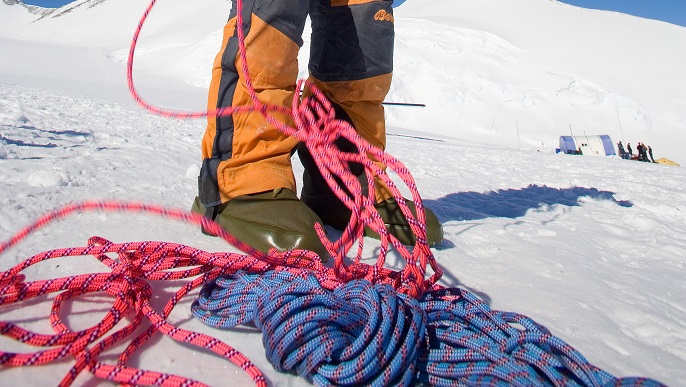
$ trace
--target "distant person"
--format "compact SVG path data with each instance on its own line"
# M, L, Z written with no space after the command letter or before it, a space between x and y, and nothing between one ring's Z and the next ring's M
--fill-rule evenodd
M631 145L629 144L631 143L627 143L627 149L629 157L629 159L631 159L633 154Z
M650 157L650 159L653 163L657 163L656 162L653 157L653 153L652 148L651 146L646 147L648 148L648 153Z
M617 143L619 156L624 159L625 157L626 159L626 151L621 141L620 141Z
M645 144L641 143L640 144L640 151L639 160L645 162L649 162L647 151L647 147Z
M636 148L637 152L637 160L639 161L643 161L643 152L642 143L640 142L639 141Z
M581 149L581 147L579 147L576 153L578 155L583 155L583 153Z

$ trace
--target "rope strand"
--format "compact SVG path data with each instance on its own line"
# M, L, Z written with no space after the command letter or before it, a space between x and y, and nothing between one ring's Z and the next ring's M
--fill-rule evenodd
M271 271L257 275L239 271L231 276L222 276L206 284L191 309L194 316L216 328L228 329L251 322L261 331L268 360L277 371L295 371L317 385L410 385L425 384L443 386L465 385L484 386L598 386L615 385L662 386L657 382L647 379L618 379L591 364L576 350L528 317L513 313L492 310L472 293L460 288L442 288L428 292L419 300L404 295L386 284L373 284L364 280L350 281L331 291L323 288L313 276L303 276L291 272Z

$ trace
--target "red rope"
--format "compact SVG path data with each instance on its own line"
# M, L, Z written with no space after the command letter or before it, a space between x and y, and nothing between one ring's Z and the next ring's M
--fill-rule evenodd
M168 117L189 118L224 116L238 112L259 111L271 125L305 143L320 169L338 197L352 210L351 220L338 241L328 240L320 224L315 228L333 260L333 268L323 266L315 253L308 251L269 252L265 254L241 242L210 220L184 211L143 204L112 201L90 201L72 204L44 215L0 245L0 255L47 224L76 212L89 211L124 211L148 213L197 224L237 247L244 253L210 253L180 244L161 242L134 242L118 244L93 236L87 246L52 250L38 254L0 274L0 305L9 305L55 293L49 320L55 333L51 335L32 332L10 322L0 321L0 334L41 349L30 353L0 352L0 365L25 366L49 363L70 356L76 363L59 384L68 386L86 368L97 377L130 385L137 384L172 386L202 384L184 377L127 367L127 360L158 331L176 340L209 349L242 368L259 385L265 385L264 375L248 359L228 345L209 336L175 327L166 320L180 299L199 286L219 276L242 271L257 274L270 270L286 270L303 276L307 273L314 274L323 287L331 290L354 279L365 279L373 283L388 283L399 291L417 298L436 284L442 273L426 241L425 216L421 198L409 170L399 161L368 143L347 122L336 120L333 108L323 93L310 83L298 81L297 90L307 87L313 95L301 101L295 92L292 112L281 106L264 105L258 100L250 80L245 52L243 28L237 28L243 76L253 105L234 108L224 108L206 112L175 112L154 107L143 100L134 87L132 72L135 48L144 23L157 0L151 0L134 34L127 63L127 79L130 91L136 102L152 113ZM350 192L362 192L359 180L347 169L348 161L364 165L368 177L379 176L390 189L408 220L418 242L409 250L387 231L375 207L374 183L369 177L369 195L349 198L335 182L334 177L339 178ZM90 293L104 293L115 299L104 319L91 327L77 332L71 331L59 316L64 301ZM109 268L111 272L87 274L46 280L27 281L22 271L35 264L49 259L92 255ZM179 289L160 314L151 307L152 290L147 280L169 281L193 278L191 282ZM381 235L381 247L376 262L371 265L360 262L364 243L363 232L365 225ZM146 320L150 325L144 332L132 340L115 365L103 363L97 359L100 354L134 333ZM397 174L410 191L417 210L416 218L412 215L395 183L371 159L380 161ZM407 263L401 271L395 271L383 266L391 245ZM357 146L359 153L342 153L332 144L341 135ZM272 116L272 112L292 114L296 128L285 125ZM242 0L237 0L237 25L242 25ZM356 243L359 250L352 261L345 256ZM127 316L130 322L115 332L109 332ZM425 279L428 265L434 273ZM106 254L118 254L117 260Z
M111 201L73 203L43 216L0 245L0 255L19 243L29 235L53 222L67 217L75 212L102 210L148 213L202 225L247 253L210 253L180 244L164 242L140 242L114 243L99 237L90 237L87 246L56 249L37 254L0 274L0 305L10 305L55 293L50 315L50 322L55 334L38 334L9 322L0 321L0 334L15 340L42 349L27 353L0 352L0 364L11 366L25 366L45 364L70 356L77 362L59 384L70 385L82 371L87 369L97 377L127 384L180 385L199 383L177 376L127 367L126 362L140 347L158 332L165 334L175 340L209 349L244 369L257 385L264 385L264 376L248 359L228 345L206 335L174 327L166 320L179 300L199 286L221 275L229 275L241 270L250 273L261 273L271 270L285 270L301 275L312 272L324 287L331 290L353 278L363 278L376 283L387 283L398 288L401 282L399 272L357 262L345 266L344 279L337 275L336 270L323 266L315 253L308 251L296 251L261 253L237 240L218 225L201 216L184 211L143 204ZM72 332L60 318L63 303L76 297L91 293L107 294L115 299L111 307L100 323L78 332ZM92 273L46 280L27 281L22 272L31 266L50 259L92 255L111 270L107 273ZM155 312L149 302L153 295L148 280L169 281L193 278L191 282L180 289L167 303L162 313ZM116 365L107 364L97 360L98 355L133 334L147 320L151 326L142 334L132 340ZM132 321L114 333L109 332L128 315ZM108 253L118 254L118 259L111 258Z

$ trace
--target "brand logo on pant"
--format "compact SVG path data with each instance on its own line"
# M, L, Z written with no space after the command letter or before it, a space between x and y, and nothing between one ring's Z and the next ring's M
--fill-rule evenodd
M384 10L380 10L374 15L374 20L381 21L387 21L393 23L394 23L394 19L393 15L389 13Z

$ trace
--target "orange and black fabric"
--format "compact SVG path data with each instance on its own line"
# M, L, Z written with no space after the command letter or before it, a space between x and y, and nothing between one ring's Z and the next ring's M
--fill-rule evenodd
M244 0L243 15L248 71L258 97L265 104L291 107L298 71L297 55L302 43L302 33L309 12L313 29L309 68L311 78L335 104L343 109L358 132L371 143L381 148L385 147L385 129L382 102L390 87L393 49L393 30L392 1L366 0ZM290 159L297 142L269 124L259 112L248 112L225 117L209 118L202 142L203 163L198 181L200 202L211 209L238 196L280 188L288 188L297 193ZM251 105L243 77L241 60L238 56L238 40L236 28L236 1L224 30L222 47L214 62L207 109ZM272 113L279 121L292 126L292 118Z
M267 122L259 111L209 119L202 143L203 162L199 179L199 196L202 203L210 209L237 196L283 187L295 191L295 181L290 163L291 151L297 143L294 139L289 138ZM251 81L261 102L268 104L291 106L298 71L297 54L302 42L302 33L307 15L307 0L248 0L243 3L243 15L247 62ZM222 107L251 105L238 52L238 40L236 28L236 9L235 4L224 30L222 48L215 58L208 100L208 110ZM292 126L290 117L283 115L273 115L282 122Z
M310 57L308 68L311 80L328 98L333 104L338 106L346 114L339 114L337 118L349 121L359 134L374 146L385 149L386 143L386 132L384 114L382 103L390 88L393 68L394 34L394 19L391 1L365 0L335 0L323 1L311 0L310 15L312 26L312 33ZM391 197L389 191L380 181L376 180L377 202Z

